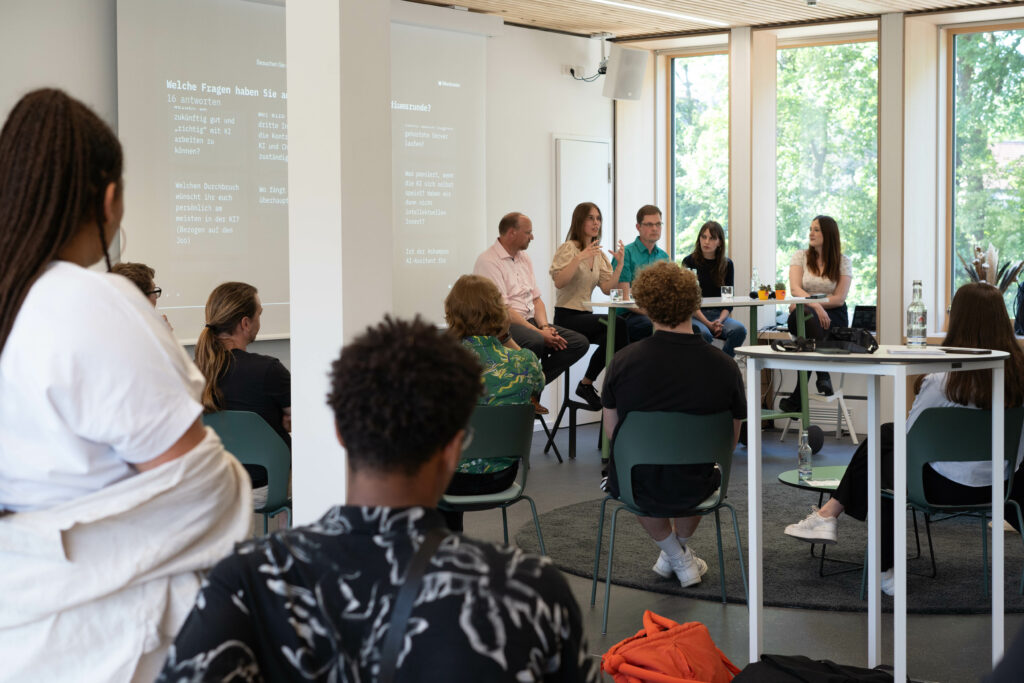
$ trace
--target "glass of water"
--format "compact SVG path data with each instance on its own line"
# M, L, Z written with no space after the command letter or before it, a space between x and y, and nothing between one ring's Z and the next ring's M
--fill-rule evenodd
M621 302L623 299L623 290L618 288L610 290L610 298L612 302Z
M734 296L734 287L730 286L722 285L721 288L721 298L724 300L733 300Z

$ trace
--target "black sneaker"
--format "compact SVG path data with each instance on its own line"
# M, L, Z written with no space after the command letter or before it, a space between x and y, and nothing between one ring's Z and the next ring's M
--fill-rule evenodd
M824 373L818 372L816 379L816 387L819 393L825 396L831 396L834 392L829 373Z
M602 409L601 399L593 384L583 384L581 381L577 386L575 391L576 395L584 399L590 410L598 411Z
M779 410L783 412L792 413L799 413L801 410L801 406L799 396L791 395L780 399L779 404Z

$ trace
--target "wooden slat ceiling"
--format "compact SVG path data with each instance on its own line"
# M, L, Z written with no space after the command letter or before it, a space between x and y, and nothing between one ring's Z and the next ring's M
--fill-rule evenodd
M1017 0L819 0L816 6L808 6L806 0L612 0L617 3L693 17L665 16L620 6L612 6L596 0L454 0L447 2L436 0L412 0L425 4L466 7L471 11L497 15L507 23L584 35L610 33L617 38L678 34L736 27L803 23L881 15L886 13L957 9L1022 4Z

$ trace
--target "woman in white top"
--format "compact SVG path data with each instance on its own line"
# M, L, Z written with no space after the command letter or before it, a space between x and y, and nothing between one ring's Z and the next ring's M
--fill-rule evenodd
M612 253L618 265L613 269L600 244L602 216L598 206L586 201L575 208L566 240L556 251L549 271L557 289L554 320L556 324L583 334L591 343L599 345L592 355L584 377L576 388L576 394L585 400L592 410L601 410L600 397L593 384L605 366L607 331L602 323L607 316L594 314L584 303L591 300L593 289L598 286L606 295L618 283L624 261L624 244L619 241L616 251ZM615 342L617 351L627 342L625 323L616 316Z
M11 679L125 680L151 677L184 615L173 615L174 601L192 602L201 574L243 537L251 524L250 494L244 471L200 422L202 377L145 296L126 277L87 269L102 260L110 270L108 250L124 212L121 145L109 127L81 103L58 90L37 90L21 98L0 132L0 585L0 656Z
M1005 365L1005 406L1009 408L1024 405L1024 354L1015 338L1002 296L998 289L985 283L970 283L960 287L953 299L945 343L953 347L992 349L1010 353ZM833 497L819 510L815 510L803 520L786 528L786 535L817 543L835 543L837 538L837 518L843 512L863 521L867 514L867 440L859 445ZM908 432L921 413L928 408L953 407L990 408L992 390L991 373L987 370L931 374L919 377L915 386L916 397L906 422ZM991 500L991 462L938 462L925 465L923 475L924 491L928 500L936 504L961 504L982 503ZM892 499L882 499L882 569L887 571L882 578L882 589L892 595L893 538ZM893 475L893 424L882 424L881 457L882 488L891 488ZM1020 465L1024 456L1024 441L1015 458L1016 475L1011 497L1019 504L1024 504L1024 478ZM1005 518L1016 527L1018 523L1016 512L1008 506Z
M850 259L841 253L840 235L837 223L832 217L820 215L811 220L809 236L809 249L795 252L790 262L790 294L795 297L807 297L813 295L825 295L821 299L805 305L805 332L808 339L822 340L831 326L848 327L849 321L846 299L852 282L852 265ZM780 400L780 409L791 412L799 411L799 385L789 397ZM827 396L833 393L829 373L818 371L816 387L820 393ZM797 330L796 306L791 304L788 325L790 333L795 335Z

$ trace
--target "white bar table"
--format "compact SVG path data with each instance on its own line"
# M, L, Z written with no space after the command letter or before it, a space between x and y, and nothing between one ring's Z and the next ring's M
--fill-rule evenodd
M756 339L757 327L757 307L796 304L798 316L797 330L800 337L805 335L803 311L803 305L816 300L807 298L767 299L753 299L748 296L742 296L731 299L724 299L720 297L702 298L701 308L748 308L750 312L750 327L748 331L748 339ZM606 354L606 367L610 366L615 348L615 326L613 318L616 309L639 310L634 300L612 301L601 301L593 300L584 303L591 308L608 307ZM805 430L809 425L809 419L806 375L800 375L801 397L801 410L799 416ZM602 461L608 461L610 454L610 444L606 435L602 433ZM770 411L764 414L765 419L779 417L798 416L794 413ZM747 424L760 424L758 420Z
M906 377L913 375L941 372L990 369L993 377L992 410L992 509L997 531L992 536L992 660L994 665L1002 656L1004 631L1004 545L1003 534L998 532L1003 506L1003 478L1004 366L1008 353L995 351L984 355L945 353L933 346L912 354L907 347L884 345L873 354L838 355L809 352L777 352L766 346L744 346L735 350L747 357L747 387L748 425L758 418L760 399L760 369L767 368L813 371L829 371L868 375L868 547L868 667L880 664L881 620L880 579L880 483L879 460L880 418L879 395L881 376L893 377L894 433L894 511L906 509ZM760 430L748 429L749 579L749 656L751 662L758 661L764 646L761 488L762 479ZM906 562L906 514L894 514L894 553L895 585L894 608L894 681L906 680L907 621Z

